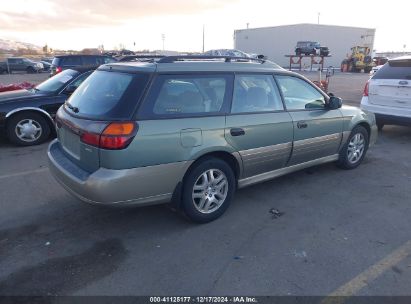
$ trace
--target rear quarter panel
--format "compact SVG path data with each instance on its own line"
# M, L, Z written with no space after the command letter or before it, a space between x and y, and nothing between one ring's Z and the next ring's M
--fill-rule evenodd
M228 145L224 137L225 120L225 116L216 116L214 117L188 118L170 119L148 120L138 122L139 129L134 139L126 149L114 151L106 150L101 150L100 154L101 166L105 168L118 169L134 168L194 160L209 152L224 151L231 153L235 151Z

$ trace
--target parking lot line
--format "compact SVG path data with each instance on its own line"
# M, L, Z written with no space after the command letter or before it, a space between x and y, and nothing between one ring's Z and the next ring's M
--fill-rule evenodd
M363 288L369 284L369 283L377 278L387 270L394 266L411 254L411 239L392 252L387 256L361 273L350 281L343 285L327 296L320 304L341 304L348 300L346 298L354 295Z
M42 168L40 168L32 170L16 173L8 174L4 175L0 175L0 180L2 179L15 177L20 176L28 175L31 174L44 172L48 170L47 166Z

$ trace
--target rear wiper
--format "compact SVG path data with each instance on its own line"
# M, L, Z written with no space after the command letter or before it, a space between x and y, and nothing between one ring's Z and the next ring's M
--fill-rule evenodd
M74 113L78 113L79 112L79 108L77 107L72 106L70 103L67 102L65 103L68 108L71 109Z

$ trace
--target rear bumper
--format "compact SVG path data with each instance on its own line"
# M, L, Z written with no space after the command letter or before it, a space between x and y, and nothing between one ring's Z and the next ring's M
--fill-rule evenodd
M129 169L116 170L101 168L92 173L85 171L72 162L65 155L60 146L58 140L54 140L50 145L48 149L48 153L49 169L58 182L69 192L84 202L95 204L114 205L148 205L169 202L177 185L182 179L191 162L183 162Z
M368 97L364 96L361 101L361 109L362 109L366 110L375 114L377 119L383 118L384 117L393 121L398 121L398 122L402 121L404 122L411 121L411 109L395 107L393 106L384 106L371 104Z
M395 125L407 126L411 126L411 118L405 117L396 116L381 114L375 114L378 123L390 125L390 124Z

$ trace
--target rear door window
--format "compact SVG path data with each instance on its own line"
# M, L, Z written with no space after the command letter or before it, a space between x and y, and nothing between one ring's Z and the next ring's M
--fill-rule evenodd
M411 80L411 60L402 60L404 61L398 60L394 60L396 61L391 61L387 63L376 72L372 79L404 79Z
M228 75L159 75L152 86L151 91L141 111L144 117L161 117L186 116L211 115L226 112L227 108L230 88L231 86L232 76Z
M132 74L116 72L96 71L88 77L71 96L67 102L66 110L73 115L88 118L102 120L106 120L129 119L133 113L149 79L149 75L144 73L140 74Z

